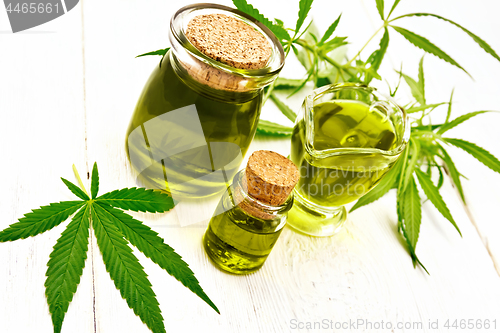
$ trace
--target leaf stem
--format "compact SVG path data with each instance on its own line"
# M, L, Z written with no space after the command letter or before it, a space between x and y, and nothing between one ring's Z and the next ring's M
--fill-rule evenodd
M332 65L337 68L337 73L340 73L340 75L343 81L345 82L345 79L343 73L344 71L351 76L355 76L355 74L351 73L349 68L344 67L328 56L323 54L320 54L321 57L326 61Z
M348 66L340 64L322 52L316 52L315 49L304 40L300 39L298 39L294 42L302 47L312 53L315 54L320 57L325 61L329 63L337 69L343 81L345 81L344 77L343 72L345 72L351 76L356 76L350 70Z
M332 59L328 56L325 54L321 53L320 56L326 61L335 67L339 70L343 70L343 66L339 64L339 63Z
M344 66L349 66L360 54L366 47L377 34L385 27L387 23L385 21L383 25L378 29L375 32L368 40L365 44L352 59L347 62Z
M272 82L267 89L267 90L264 96L263 100L262 105L268 100L272 93L274 89L276 82L276 80Z
M80 176L77 170L75 165L73 164L72 168L76 178L81 188L85 193L88 197L88 194L84 186Z
M307 50L314 54L316 54L329 63L335 67L340 70L341 70L345 69L342 67L345 67L332 59L323 52L321 52L317 53L313 47L307 43L307 41L301 39L297 39L295 42L302 47ZM310 58L309 60L312 62Z

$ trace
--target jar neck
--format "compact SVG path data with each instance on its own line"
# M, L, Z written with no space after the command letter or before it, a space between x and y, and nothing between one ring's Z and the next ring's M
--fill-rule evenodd
M172 64L181 79L193 81L193 84L201 90L210 89L215 90L217 95L232 94L235 98L239 93L247 97L254 96L261 92L263 88L270 84L276 79L284 64L284 52L280 42L269 29L249 15L229 7L213 4L196 4L181 8L171 19L169 37L170 42L172 46L171 51ZM265 67L260 69L238 69L212 59L201 52L190 42L185 33L187 26L191 19L199 15L215 13L227 15L246 23L265 37L271 47L271 55Z
M267 220L272 220L283 217L293 207L293 194L290 194L289 196L283 204L277 206L273 206L263 202L255 198L248 193L243 183L246 176L245 174L245 170L243 169L236 174L234 178L233 183L228 190L230 192L234 206L238 206L249 214L255 217Z
M220 89L221 85L220 80L220 74L217 75L216 70L195 60L187 61L184 57L184 61L173 52L169 52L168 59L174 72L184 84L206 98L214 99L226 102L243 103L252 99L262 94L263 89L262 88L243 91ZM199 70L193 71L192 68L199 68L201 67L205 68L203 72ZM228 80L226 75L226 80Z

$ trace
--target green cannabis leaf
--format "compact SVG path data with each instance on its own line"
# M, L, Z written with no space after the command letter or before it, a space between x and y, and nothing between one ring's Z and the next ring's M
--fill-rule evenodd
M123 235L111 220L105 216L103 208L98 204L94 204L91 211L92 222L98 245L102 255L107 270L116 287L129 306L134 312L148 327L153 332L157 333L165 332L160 308L147 276L137 258L133 255L132 250L129 246Z
M410 14L406 14L398 17L392 20L393 21L402 18L407 17L418 16L416 17L423 16L428 16L440 19L441 20L448 22L454 25L462 30L466 33L485 51L500 61L500 58L494 50L483 40L478 36L474 34L470 31L457 23L451 20L445 18L441 16L435 14L425 13L412 13Z
M246 0L233 0L233 3L237 9L253 17L263 24L276 35L276 37L282 41L287 41L291 39L291 38L288 32L284 27L279 24L274 24L250 4L248 4Z
M279 109L290 121L295 122L297 116L295 112L288 106L278 98L275 94L271 94L270 97L271 99Z
M387 17L387 20L391 15L393 11L394 11L398 4L399 4L400 0L395 0L391 9Z
M155 333L165 332L161 311L153 289L142 266L132 252L131 244L197 295L220 314L216 306L204 292L187 263L150 228L120 209L145 212L166 212L175 206L172 198L162 192L140 188L127 188L106 193L98 197L99 183L97 164L93 164L90 199L75 168L75 172L80 188L66 179L62 179L65 184L82 201L65 201L40 207L27 214L17 222L0 232L0 242L13 241L37 235L51 229L68 219L72 214L76 213L55 244L47 265L46 295L55 333L60 333L64 318L81 278L87 256L89 232L91 224L107 270L116 287L134 313Z
M415 119L411 131L411 138L408 146L393 168L372 191L361 197L351 210L357 209L378 199L394 187L395 182L399 183L397 187L397 198L398 224L409 249L414 264L418 263L425 271L425 268L419 260L415 252L421 220L416 210L420 209L416 201L418 191L414 185L416 177L426 197L436 208L453 226L461 234L460 230L439 191L444 181L443 168L447 170L452 182L457 189L461 199L465 204L465 197L460 177L462 177L445 146L452 145L462 149L493 170L500 173L500 161L486 150L462 139L448 138L441 136L451 129L478 115L493 112L486 110L471 112L450 120L453 95L452 91L450 101L425 105L425 91L423 61L419 63L419 77L418 81L405 74L400 72L411 90L413 96L420 106L407 109L412 115L420 113L420 117ZM441 124L432 124L429 116L437 107L448 104L446 121ZM432 169L438 171L439 177L436 185L432 179ZM429 119L426 125L422 123L425 118ZM428 166L426 173L422 170L424 166Z
M432 54L449 63L461 69L468 74L466 70L447 54L438 47L432 43L427 39L408 30L401 27L393 26L391 25L392 28L399 33L406 39L411 43L421 49L428 53Z
M380 16L383 21L384 19L384 0L376 0L376 6Z
M167 47L167 48L154 51L145 53L140 55L136 56L136 58L145 56L154 55L159 55L163 57L170 49L170 47Z
M442 134L469 119L477 115L489 112L492 112L490 111L477 111L475 112L468 113L466 114L461 116L450 122L448 122L442 125L437 132L438 134Z
M389 32L387 28L384 28L384 34L381 40L379 45L379 49L374 51L370 56L367 61L367 64L371 64L371 68L376 72L379 69L388 47L389 43ZM364 83L368 85L371 81L373 79L373 75L367 74L364 79Z
M415 169L415 172L422 188L427 197L444 217L449 220L459 233L461 236L461 233L449 210L441 196L437 187L432 182L431 178L427 174L423 172L419 169Z
M171 209L174 205L172 197L168 196L166 197L164 193L157 191L153 191L142 188L124 188L126 189L116 190L102 195L95 200L99 203L105 204L119 208L139 212L149 212L153 213L158 212L162 213Z
M453 145L457 147L462 149L474 157L488 167L494 171L500 173L500 161L494 156L484 149L472 143L468 142L464 140L451 138L443 138L445 142Z
M321 39L319 43L322 45L330 38L336 29L340 21L342 14L340 14L338 18L330 25Z
M83 208L78 211L61 235L53 249L47 264L48 268L46 274L47 278L45 284L47 301L52 318L54 332L60 332L65 315L79 283L84 267L87 256L89 231L90 211L90 206L85 204Z
M410 181L413 177L413 173L415 170L417 163L420 151L420 143L412 138L409 143L408 148L408 155L407 157L404 171L400 174L402 185L401 191L405 191Z
M445 149L440 145L439 147L441 153L441 157L443 161L444 162L449 174L458 191L463 202L465 203L465 197L463 191L463 190L460 179L461 175L458 171L454 163L449 155ZM442 173L439 174L442 175Z
M302 26L311 8L313 1L314 0L300 0L299 3L299 8L298 19L296 23L295 32L295 34L297 34Z
M423 104L419 106L413 106L406 109L407 114L423 111L430 109L432 109L432 110L439 106L446 104L448 103L444 102L440 102L442 103L428 104ZM405 81L410 85L406 79ZM435 125L428 125L431 126L437 126ZM416 82L413 80L412 78L413 82Z
M275 80L274 90L282 90L295 89L301 85L302 81L303 80L295 79L289 79L278 77L276 81Z
M403 215L403 220L404 228L406 232L406 237L411 246L414 250L416 247L419 235L421 220L421 203L417 188L414 179L412 175L409 182L408 187L404 192Z
M64 201L57 203L52 203L47 206L42 206L38 209L35 209L31 212L26 214L16 223L11 225L7 228L0 232L0 242L13 241L19 239L24 239L31 236L35 236L51 229L57 226L78 210L85 203L81 201Z
M288 136L292 134L292 128L268 121L261 119L260 118L259 123L259 124L257 128L257 133L264 134L268 134L278 136Z
M377 200L386 194L398 181L404 162L404 158L399 158L395 164L389 172L385 175L377 186L358 200L355 205L351 208L351 212L355 210L360 207L364 206Z

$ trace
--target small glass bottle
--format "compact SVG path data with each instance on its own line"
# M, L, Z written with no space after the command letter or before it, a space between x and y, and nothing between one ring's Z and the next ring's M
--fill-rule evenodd
M215 265L224 270L236 274L247 274L259 269L265 262L286 223L287 215L293 204L293 198L290 194L299 178L297 167L291 161L277 153L269 151L257 151L250 156L246 169L239 171L234 178L233 184L229 186L222 197L203 238L204 247L208 255Z

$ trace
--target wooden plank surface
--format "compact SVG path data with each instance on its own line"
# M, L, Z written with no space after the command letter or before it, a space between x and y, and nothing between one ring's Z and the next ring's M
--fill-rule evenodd
M350 215L346 229L332 238L313 238L298 234L286 227L266 265L259 271L246 277L223 274L210 263L201 246L201 239L212 212L211 207L200 205L193 214L200 222L181 228L178 208L166 214L133 214L156 230L190 265L205 290L222 312L219 316L202 301L137 251L158 297L168 332L291 332L295 324L327 320L340 323L360 320L409 323L422 323L422 329L394 329L394 332L437 332L428 327L429 320L438 320L441 328L447 319L496 319L500 327L500 280L491 257L498 258L498 220L493 209L499 201L498 175L471 161L460 170L470 178L464 185L473 223L448 180L444 184L443 195L464 235L461 239L451 225L428 203L424 204L423 220L417 253L432 275L412 267L410 258L397 231L394 193ZM66 16L36 29L57 32L50 34L0 34L0 44L13 51L0 53L0 115L4 129L0 134L0 152L14 162L3 164L1 210L5 214L0 227L5 227L30 209L49 202L72 198L58 180L61 175L73 180L70 167L74 162L83 175L94 161L98 162L101 178L101 192L138 185L124 154L125 131L140 91L159 58L133 58L138 54L168 46L167 34L170 17L184 2L153 1L147 2L114 0L103 2L85 0ZM426 55L428 100L447 99L452 87L456 87L456 115L479 109L496 109L494 73L499 74L500 66L456 29L447 29L445 23L416 19L402 25L412 28L445 49L474 76L476 82L440 60ZM60 226L46 235L0 246L3 271L0 276L4 301L0 302L1 321L6 324L5 332L30 331L51 332L51 324L45 300L43 285L48 255L61 230ZM97 245L92 237L92 250L77 293L65 320L62 332L149 332L121 298L104 267ZM316 0L312 11L321 32L343 11L343 18L336 32L351 39L350 54L362 46L378 25L378 15L373 1L336 2ZM417 11L430 11L455 19L485 39L500 53L500 44L494 33L500 28L495 16L498 6L494 1L485 1L479 13L467 1L439 1L401 2L395 14ZM474 121L475 126L449 131L458 137L469 138L500 156L496 142L500 137L494 122L500 115L489 115ZM383 71L388 74L404 60L406 72L415 76L418 62L423 52L409 45L404 39L391 36L390 59ZM291 27L296 17L298 3L254 0L253 4L270 17L279 16ZM257 137L249 150L270 149L288 156L289 140ZM284 77L300 76L300 66L291 60L283 72ZM263 109L263 118L285 122L270 104ZM323 329L338 332L372 331L362 326L356 329ZM457 163L470 160L468 156L452 151ZM370 52L379 44L376 38L366 52ZM30 322L19 318L24 313L30 313ZM300 97L288 103L297 108ZM93 310L95 301L95 330Z
M440 320L480 316L494 318L499 308L495 301L500 291L498 277L492 267L490 258L451 188L447 182L449 207L460 215L457 220L465 236L463 241L433 209L429 209L422 231L419 253L431 272L431 277L413 268L396 232L394 210L394 198L389 197L374 205L352 215L351 222L343 233L334 238L318 239L303 236L286 229L264 269L247 277L232 276L220 272L209 263L200 245L206 222L180 228L174 211L157 217L139 215L189 262L207 292L221 309L220 316L146 260L141 260L149 274L166 319L167 331L203 331L286 332L292 328L293 320L304 321L362 319L394 322ZM160 18L154 19L151 12L134 6L135 20L144 15L150 18L146 25L128 27L124 22L133 20L127 14L129 10L119 16L123 23L114 25L122 29L106 38L97 38L105 29L97 23L105 21L102 5L88 2L85 9L86 17L93 24L86 29L86 56L89 116L89 158L109 163L100 169L103 177L123 186L123 181L134 183L126 161L122 142L128 119L125 114L130 114L143 83L158 59L131 59L137 54L164 47L166 38L166 22ZM109 280L103 266L96 264L96 306L98 310L98 331L108 331L112 327L123 332L147 332L145 326L127 309ZM338 34L347 34L360 45L372 30L370 18L360 20L359 16L366 17L366 9L358 2L335 9L344 12L343 24ZM286 155L290 152L288 140L268 140L257 137L250 150L262 148L272 149ZM320 28L325 29L327 23L320 7L329 5L317 1L315 13ZM258 8L273 14L282 3L276 3L254 2ZM173 11L178 7L164 3L154 3L159 16ZM195 217L201 220L210 218L211 211L200 206ZM266 119L280 119L268 105L263 112ZM114 85L115 96L103 98L102 90ZM295 12L287 11L284 19L293 22ZM287 70L293 76L297 68L293 61ZM102 70L109 71L110 75L103 81ZM115 56L114 50L120 50L121 58ZM146 61L151 68L142 70ZM483 306L466 306L480 302ZM108 127L111 122L119 126Z
M60 176L73 180L72 164L76 165L82 174L86 174L85 125L81 11L78 6L67 14L44 25L16 34L11 34L6 13L2 6L0 13L0 122L0 153L2 157L0 207L0 229L4 229L31 210L50 203L66 200L76 200L74 196L61 181ZM54 332L46 301L44 282L50 253L66 223L33 238L0 244L0 319L2 332ZM62 331L87 333L94 331L92 264L87 259L80 285L68 310Z

